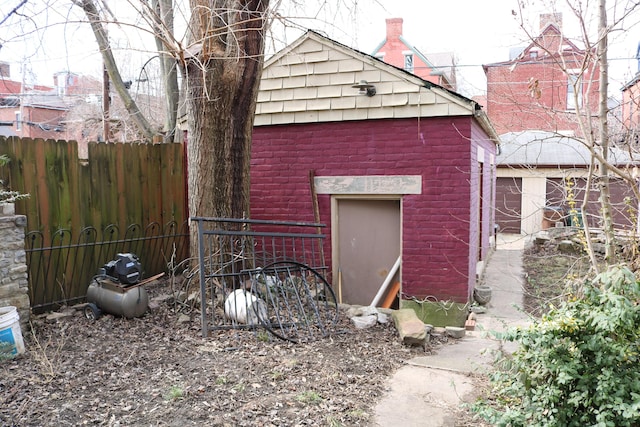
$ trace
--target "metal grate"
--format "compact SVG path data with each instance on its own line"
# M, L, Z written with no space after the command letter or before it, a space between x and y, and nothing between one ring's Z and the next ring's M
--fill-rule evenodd
M211 330L230 329L265 330L276 337L293 342L314 340L327 335L337 319L338 309L334 292L324 277L326 269L322 244L325 235L308 232L324 226L320 224L191 217L191 225L197 224L198 236L198 265L189 271L185 294L193 293L195 283L199 284L202 335L206 337Z

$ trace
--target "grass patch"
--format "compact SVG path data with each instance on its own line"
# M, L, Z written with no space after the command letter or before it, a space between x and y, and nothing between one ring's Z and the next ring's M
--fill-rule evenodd
M306 405L311 404L317 404L321 403L323 399L322 398L317 392L313 391L305 391L297 396L296 399L299 402Z
M170 401L179 400L183 398L184 396L184 392L182 388L177 386L172 386L169 390L165 397L165 399Z

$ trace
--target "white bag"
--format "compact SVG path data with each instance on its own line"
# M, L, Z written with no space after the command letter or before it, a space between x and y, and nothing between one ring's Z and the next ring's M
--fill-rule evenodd
M266 321L267 315L266 305L264 301L250 292L243 289L238 289L228 295L225 301L224 308L224 312L226 317L239 323L250 325L257 325L262 321Z

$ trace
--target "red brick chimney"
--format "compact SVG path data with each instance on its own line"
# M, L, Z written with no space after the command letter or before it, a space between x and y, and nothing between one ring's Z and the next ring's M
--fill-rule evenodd
M548 14L540 14L540 31L544 30L549 24L554 24L562 32L562 13L550 13Z
M403 18L391 18L386 20L386 35L387 41L392 40L397 40L402 34Z

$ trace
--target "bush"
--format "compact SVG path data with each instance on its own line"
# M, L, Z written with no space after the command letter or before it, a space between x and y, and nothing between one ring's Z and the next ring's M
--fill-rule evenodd
M482 417L499 426L640 426L640 371L639 367L640 311L640 284L631 271L624 266L615 266L596 277L593 282L585 282L583 297L569 299L527 328L518 328L507 332L503 338L520 344L519 349L510 356L503 356L491 377L493 388L492 398L476 404L474 408Z
M4 182L0 179L0 203L14 203L17 201L22 200L30 196L27 194L22 194L16 191L12 191L6 187ZM0 157L0 167L6 165L11 161L7 155L2 154Z

